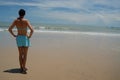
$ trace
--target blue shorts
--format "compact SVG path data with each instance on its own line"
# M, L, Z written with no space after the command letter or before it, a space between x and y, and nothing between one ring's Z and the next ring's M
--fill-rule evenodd
M18 47L29 47L31 45L30 42L29 38L26 36L22 35L18 35L16 38L16 42Z

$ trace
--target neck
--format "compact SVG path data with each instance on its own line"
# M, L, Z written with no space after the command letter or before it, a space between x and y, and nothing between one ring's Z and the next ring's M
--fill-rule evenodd
M25 17L22 16L19 16L18 19L21 20Z

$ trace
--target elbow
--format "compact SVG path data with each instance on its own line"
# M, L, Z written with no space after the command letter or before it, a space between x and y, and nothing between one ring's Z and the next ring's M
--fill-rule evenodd
M10 32L12 32L12 29L10 28L7 30Z
M32 33L35 31L32 29L31 32Z
M9 27L8 31L11 32L11 29Z

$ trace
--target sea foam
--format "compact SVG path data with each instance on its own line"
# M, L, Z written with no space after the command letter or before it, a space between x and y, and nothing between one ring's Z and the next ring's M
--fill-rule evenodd
M61 34L81 34L85 35L98 36L119 36L120 38L120 33L109 33L105 32L107 33L103 32L83 32L77 31L79 32L75 31L55 31L41 30L35 30L36 33L48 33Z

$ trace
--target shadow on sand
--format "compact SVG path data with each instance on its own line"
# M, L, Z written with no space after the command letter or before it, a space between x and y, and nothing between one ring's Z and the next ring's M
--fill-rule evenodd
M11 73L21 73L21 72L20 68L12 68L14 69L9 69L2 72Z

